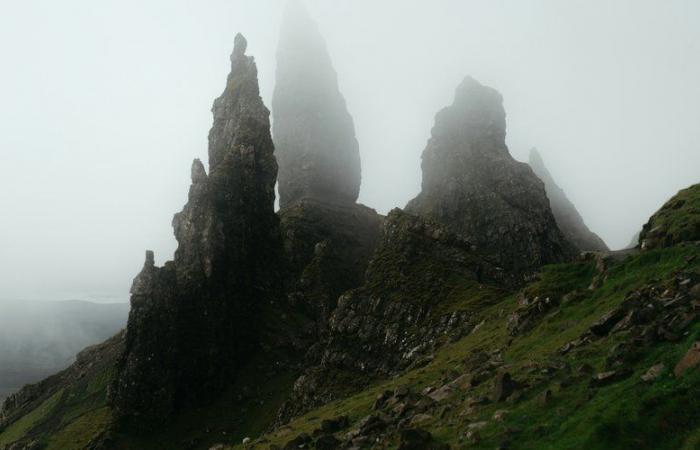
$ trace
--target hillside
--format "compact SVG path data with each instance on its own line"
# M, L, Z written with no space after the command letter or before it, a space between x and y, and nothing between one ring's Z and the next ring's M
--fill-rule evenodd
M36 382L69 366L75 359L75 355L86 346L97 344L110 337L125 326L129 307L128 303L102 304L80 301L34 302L28 301L0 301L0 308L0 366L0 401L26 384Z
M292 440L331 442L352 439L359 448L393 448L412 437L407 429L419 428L432 434L434 441L449 444L454 448L510 448L514 449L571 448L695 448L700 442L700 410L692 403L700 392L700 371L693 369L681 372L681 360L697 364L693 344L700 339L700 327L695 312L700 305L700 246L697 242L632 254L612 254L604 259L591 254L575 262L544 267L533 284L489 301L482 309L478 294L471 291L457 297L451 309L476 311L477 325L467 335L436 350L426 364L411 368L393 379L375 381L357 393L315 409L268 434L262 433L270 424L277 406L291 387L289 379L260 379L246 397L235 399L224 397L214 406L193 411L149 439L116 435L113 448L208 448L218 442L236 448L297 448L285 445ZM85 448L85 442L106 430L104 397L107 387L103 381L111 370L107 364L100 371L88 373L79 384L69 384L52 395L45 394L35 408L0 433L0 446L29 436L51 449ZM71 399L82 401L88 391L91 404L64 405ZM329 447L321 443L308 448L341 448L337 442ZM252 445L236 445L246 437L253 437ZM426 446L399 448L442 448Z
M404 210L396 207L385 216L357 202L361 179L358 140L324 40L302 5L291 1L284 20L275 93L275 147L269 112L260 95L257 63L241 33L235 36L223 92L213 102L207 166L196 158L190 168L191 182L186 202L171 222L178 245L173 259L158 267L154 252L146 249L144 264L133 281L126 329L80 352L71 366L8 397L0 411L0 450L345 449L443 450L469 448L530 449L685 449L700 448L700 244L699 185L680 192L645 224L640 247L620 252L579 252L591 243L600 247L571 205L550 202L546 185L529 165L514 160L506 143L506 113L501 93L468 76L456 87L453 102L438 111L422 159L422 187ZM564 230L552 208L565 207L575 227ZM275 211L276 188L283 202Z

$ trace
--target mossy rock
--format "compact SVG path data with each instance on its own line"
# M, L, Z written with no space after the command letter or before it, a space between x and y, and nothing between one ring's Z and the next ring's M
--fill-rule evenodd
M661 209L654 214L644 226L639 239L639 243L643 249L661 248L668 247L684 242L700 241L700 183L681 191L665 203Z

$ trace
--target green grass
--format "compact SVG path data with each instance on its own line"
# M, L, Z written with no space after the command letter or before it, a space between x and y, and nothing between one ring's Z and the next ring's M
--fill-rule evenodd
M661 244L668 246L676 244L680 242L700 240L700 184L696 184L686 189L682 190L667 202L664 205L650 220L642 232L642 240L646 237L647 233L653 229L657 228L661 230Z
M565 303L544 315L531 331L513 339L509 336L505 325L509 314L517 308L516 295L502 295L500 301L489 300L480 312L484 325L475 332L452 344L446 345L429 365L406 373L396 379L377 382L359 394L330 403L294 420L289 425L263 437L269 442L257 447L266 449L270 444L283 445L301 432L309 433L320 425L321 420L346 414L354 421L370 413L374 399L381 391L408 384L416 392L428 386L438 387L468 370L468 356L476 351L501 350L509 370L516 380L531 385L519 402L484 405L472 416L459 416L470 396L489 396L491 383L485 382L467 392L458 393L448 400L451 410L443 419L436 418L422 425L439 440L456 445L469 423L488 420L488 425L480 432L482 441L455 448L496 448L507 438L512 449L657 449L695 448L700 440L700 370L676 380L670 373L676 362L700 335L700 324L696 323L681 342L657 344L645 350L633 364L633 374L622 381L597 389L589 400L589 376L576 376L575 368L584 363L590 364L598 371L604 370L607 353L622 338L614 337L603 338L561 357L558 352L559 347L579 336L604 314L619 304L628 292L652 282L671 278L678 269L700 270L699 262L687 263L689 257L700 256L700 249L694 244L640 253L613 265L603 286L593 291L587 289L594 275L593 262L582 262L544 267L538 280L526 289L528 295L559 298L575 289L581 293L575 301ZM667 373L655 383L645 384L639 377L651 366L660 362L666 365ZM454 298L450 301L450 309L471 304L479 294L467 288L453 292L455 297L463 295L462 302ZM528 367L566 363L571 368L546 377ZM553 392L553 400L544 407L537 396L547 388ZM504 409L509 412L503 422L493 421L493 413ZM380 448L394 448L395 440Z
M111 413L109 408L104 407L99 409L89 412L71 421L63 428L49 437L46 450L82 450L88 447L90 443L108 427L111 419Z
M127 434L116 436L116 449L138 449L205 448L221 442L239 449L242 438L264 436L266 442L256 448L267 449L272 443L281 446L301 432L311 433L325 419L347 414L353 422L370 413L375 397L383 391L407 384L416 393L429 386L436 388L470 370L470 355L499 350L515 380L530 385L519 402L484 405L471 415L462 415L469 397L490 396L491 382L487 381L465 392L457 392L444 403L451 408L443 418L435 418L422 425L440 441L452 443L455 448L494 449L508 438L511 449L700 449L700 371L693 371L678 379L669 374L676 362L700 336L700 321L693 324L679 343L659 343L645 348L631 364L634 373L622 381L591 391L588 376L576 375L576 368L585 362L598 371L605 370L605 359L612 347L625 339L616 335L601 339L561 356L557 349L578 337L603 315L620 304L628 292L652 282L663 283L681 269L700 272L700 248L696 245L681 245L675 247L638 253L608 268L606 281L596 290L587 289L595 274L594 262L586 261L544 267L536 281L524 289L526 296L561 300L568 292L577 291L576 301L565 302L539 316L532 329L517 337L510 336L506 327L508 316L518 308L517 295L482 286L457 274L450 275L442 288L445 294L437 312L443 314L459 310L471 311L483 326L456 342L445 344L429 364L389 380L377 380L363 391L311 411L272 433L265 434L280 404L286 399L297 375L288 371L264 377L256 368L267 366L274 355L262 355L232 382L232 389L211 406L189 410L160 432L147 438ZM0 434L0 447L28 436L40 436L49 450L82 448L107 428L111 415L105 404L105 392L112 373L103 370L60 391ZM456 444L470 423L487 420L488 425L480 431L481 442ZM639 378L652 364L665 363L668 372L652 384L643 383ZM562 365L570 366L545 377L537 368ZM543 406L537 396L546 389L553 391L552 401ZM503 422L492 420L496 410L508 410ZM396 448L394 435L382 448ZM344 384L341 372L335 383Z
M43 421L47 419L62 400L65 391L60 390L47 399L31 412L12 424L0 434L0 446L8 445L25 437L30 430L38 425Z

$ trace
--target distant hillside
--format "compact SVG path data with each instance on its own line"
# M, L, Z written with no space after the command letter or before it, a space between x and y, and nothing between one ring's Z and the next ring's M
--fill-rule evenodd
M35 382L70 365L78 352L86 347L103 341L125 326L129 308L128 303L101 304L82 301L43 302L23 301L0 301L0 372L0 401L25 384Z

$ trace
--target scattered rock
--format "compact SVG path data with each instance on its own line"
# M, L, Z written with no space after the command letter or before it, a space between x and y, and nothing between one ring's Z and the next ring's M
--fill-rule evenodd
M630 375L630 371L622 369L620 370L613 370L599 373L595 374L591 380L591 385L595 387L600 387L614 383L623 379Z
M597 336L601 337L607 335L612 329L625 315L624 310L618 308L605 314L597 321L590 327L590 331Z

